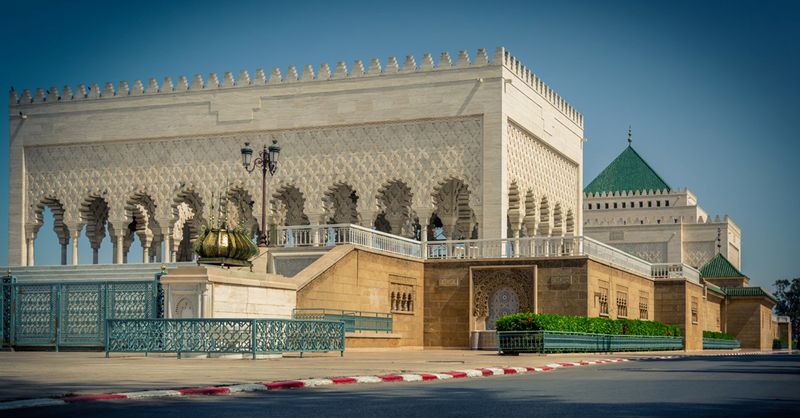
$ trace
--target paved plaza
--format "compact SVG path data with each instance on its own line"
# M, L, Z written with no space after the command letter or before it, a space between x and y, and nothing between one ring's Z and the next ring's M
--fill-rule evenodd
M600 416L630 417L637 416L788 416L800 406L800 393L796 389L800 371L800 355L691 356L665 360L642 360L591 367L565 368L557 372L421 383L391 383L376 385L346 385L324 388L214 396L107 401L0 412L0 416L29 416L36 417L72 415L95 417L184 416L191 413L193 417L290 417L316 415L335 417L372 417L391 411L402 411L404 416ZM226 364L236 366L229 369L249 369L253 372L269 373L266 369L288 370L280 364L299 364L293 358L279 361L258 362L255 368L250 362L186 361L187 376L202 377L199 366L208 365L208 374L214 375ZM477 363L493 358L462 352L425 352L432 361L460 360ZM342 363L342 370L358 365L381 368L373 363L381 357L378 353L354 354ZM417 353L397 353L396 365L419 367L431 365ZM151 365L162 360L166 366L164 376L173 371L174 360L152 359L142 361L114 359L115 370L129 370L122 362ZM535 361L546 359L539 356L521 356L508 361ZM325 358L303 360L307 365L326 363ZM148 371L140 373L155 378L156 374Z
M500 356L491 351L451 350L384 351L347 351L343 358L336 353L313 353L301 358L297 355L287 355L282 358L251 360L227 358L177 358L165 355L113 354L108 360L103 352L0 352L0 401L88 394L196 387L343 376L376 375L395 373L430 373L492 367L537 367L551 363L604 359L612 357L638 358L658 356L685 355L682 352L616 353L542 355L524 354L517 356ZM706 350L703 355L734 354L730 352Z

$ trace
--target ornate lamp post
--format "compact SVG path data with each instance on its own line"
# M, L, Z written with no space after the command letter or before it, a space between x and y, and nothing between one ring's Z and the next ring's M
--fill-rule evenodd
M261 167L262 171L262 203L261 226L257 243L258 247L267 247L269 244L269 239L267 235L267 207L268 201L267 184L267 180L266 176L268 172L272 177L277 170L277 165L280 148L277 143L277 140L273 140L271 146L264 145L257 158L251 163L253 152L249 142L245 142L244 146L241 150L242 162L243 166L248 173L252 173L257 167Z

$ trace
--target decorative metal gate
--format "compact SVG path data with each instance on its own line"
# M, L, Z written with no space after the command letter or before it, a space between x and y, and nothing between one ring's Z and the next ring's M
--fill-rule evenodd
M104 346L106 319L139 319L158 318L163 313L159 303L160 286L159 281L161 273L152 281L122 282L62 282L40 283L14 283L13 277L3 281L3 343L12 346L52 346L57 350L63 346Z

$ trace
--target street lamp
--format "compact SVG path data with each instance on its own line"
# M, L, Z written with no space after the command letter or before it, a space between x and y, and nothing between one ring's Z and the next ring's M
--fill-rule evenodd
M264 144L263 150L259 152L258 157L251 163L253 152L249 142L245 142L244 146L241 150L242 162L243 166L248 173L252 173L257 167L261 167L262 171L262 203L261 226L257 243L259 247L268 247L269 243L269 239L266 232L267 226L267 218L266 214L268 201L267 186L266 176L268 172L272 177L277 170L277 165L280 148L277 143L277 140L273 139L272 144L268 147Z

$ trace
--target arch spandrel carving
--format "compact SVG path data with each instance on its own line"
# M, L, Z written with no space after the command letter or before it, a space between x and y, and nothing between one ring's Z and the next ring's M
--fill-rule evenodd
M282 150L279 167L269 186L271 198L279 184L292 184L305 194L305 213L322 213L322 198L327 187L340 181L349 183L360 197L374 200L382 186L393 178L403 180L412 189L412 208L433 207L431 192L441 181L456 176L470 186L470 205L475 206L481 194L482 152L483 125L480 117L458 118L250 133L185 138L144 140L121 143L82 144L26 148L25 157L28 202L38 202L42 196L55 195L77 221L82 202L90 191L105 191L109 209L109 223L121 225L127 221L125 204L132 191L145 190L155 203L155 218L161 220L173 218L175 191L191 188L203 202L210 202L211 190L224 190L226 183L242 186L255 197L254 212L260 213L260 173L249 174L241 167L240 149L245 140L256 146L278 140ZM26 223L35 223L35 212L32 208L27 214ZM64 155L75 156L68 159L58 157Z
M533 273L530 269L512 268L488 268L484 269L476 269L472 271L473 291L473 317L482 318L489 316L489 301L492 296L499 288L508 287L514 290L519 297L519 307L520 311L533 311L534 307L532 303L533 299Z

